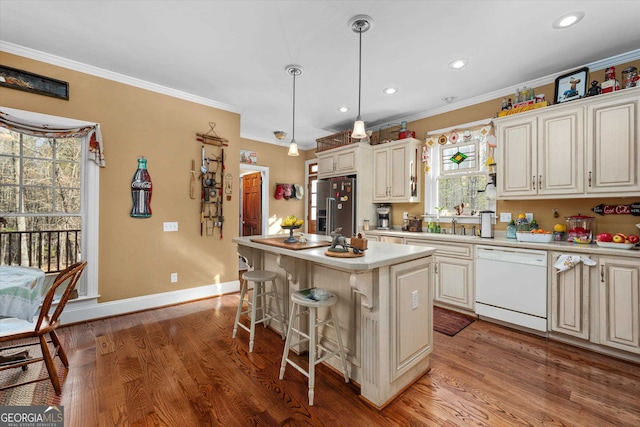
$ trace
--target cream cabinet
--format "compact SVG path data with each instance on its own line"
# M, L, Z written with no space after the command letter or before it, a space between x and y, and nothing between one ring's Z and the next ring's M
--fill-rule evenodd
M604 196L640 196L640 136L640 88L633 88L497 119L495 123L498 141L497 156L497 195L499 199L558 198L578 198Z
M606 257L601 257L598 264L599 272L598 294L599 334L598 343L602 345L633 353L640 354L640 260L621 257L610 258Z
M411 138L398 141L387 143L373 149L373 203L405 202L420 202L420 197L418 173L419 168L418 161L418 151L420 147L421 141Z
M610 196L638 195L640 191L639 165L640 161L639 134L640 128L640 94L637 89L628 89L601 98L596 96L586 107L587 115L587 139L586 143L587 151L586 161L587 175L587 193L595 195L606 194Z
M364 169L370 167L370 146L367 144L359 144L352 144L324 151L317 154L318 166L318 179L355 174Z
M581 262L568 270L560 271L552 267L550 294L550 330L586 340L590 340L590 294L592 272L597 271L596 267L586 265ZM586 257L583 255L552 252L553 265L561 255L572 255Z
M456 308L475 312L475 285L474 278L475 274L473 254L473 245L469 244L440 242L406 238L405 243L410 245L434 247L436 251L434 258L434 304L446 308Z
M529 198L533 196L560 197L582 194L584 178L583 167L584 119L584 111L582 107L556 109L540 113L527 113L521 117L514 116L496 123L497 134L499 139L498 150L498 198L505 199Z

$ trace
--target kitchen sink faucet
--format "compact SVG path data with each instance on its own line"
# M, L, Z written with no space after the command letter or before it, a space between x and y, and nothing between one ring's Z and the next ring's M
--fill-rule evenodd
M456 233L456 224L457 222L455 218L452 218L452 234L455 235Z

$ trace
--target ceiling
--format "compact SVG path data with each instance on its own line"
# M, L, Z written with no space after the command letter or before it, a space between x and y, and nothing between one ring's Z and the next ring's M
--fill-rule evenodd
M0 49L11 52L26 52L36 59L52 59L68 67L87 69L118 79L137 80L182 92L211 105L241 113L241 137L286 146L291 141L293 77L285 71L286 65L297 64L303 67L303 74L296 78L296 140L302 149L315 148L315 139L351 128L358 111L358 36L347 23L354 15L365 14L373 18L372 28L362 35L362 117L369 129L404 120L413 120L490 99L506 96L525 83L545 79L548 84L558 75L594 62L631 52L640 58L640 1L518 1L345 1L187 1L96 1L14 1L0 0ZM552 21L574 10L586 13L583 20L569 29L552 29ZM447 65L459 57L469 60L468 66L457 71ZM289 135L279 142L272 132L283 130ZM389 96L381 91L391 85L399 91ZM345 114L336 110L341 106L351 107ZM448 105L442 98L455 97Z

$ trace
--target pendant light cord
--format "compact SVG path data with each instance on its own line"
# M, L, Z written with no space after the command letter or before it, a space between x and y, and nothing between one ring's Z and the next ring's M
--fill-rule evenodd
M358 115L357 120L361 119L360 113L361 99L361 69L362 47L362 26L360 26L359 29L359 85L358 106Z
M295 102L296 98L295 93L295 87L296 89L295 81L297 73L297 69L292 72L293 76L293 112L292 133L292 141L295 141Z

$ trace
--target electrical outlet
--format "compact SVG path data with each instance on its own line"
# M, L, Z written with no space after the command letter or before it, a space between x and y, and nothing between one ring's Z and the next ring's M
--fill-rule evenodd
M500 222L509 222L512 220L512 216L510 212L506 213L501 212L500 215Z
M418 307L418 290L414 290L412 293L412 309L417 309Z
M163 225L163 231L166 232L177 232L178 230L178 222L164 222Z
M403 212L403 220L407 220L409 219L409 215L408 212Z
M171 281L171 283L176 283L178 280L178 273L171 273L170 279Z

